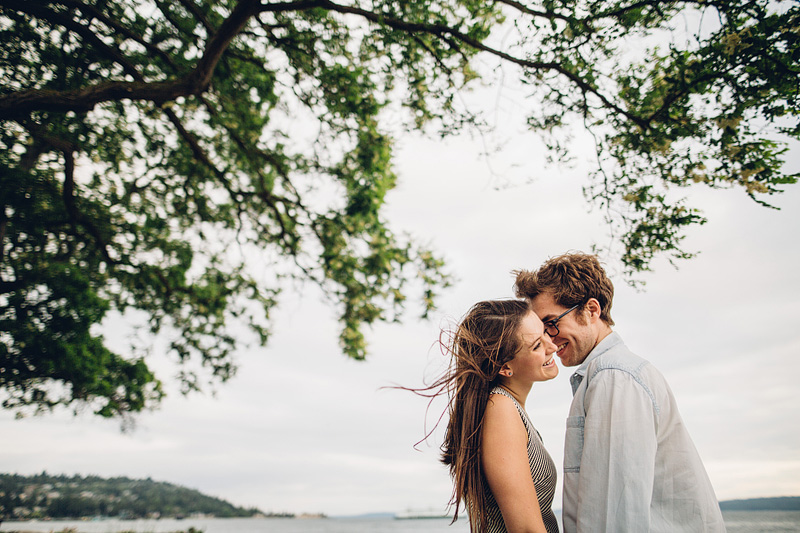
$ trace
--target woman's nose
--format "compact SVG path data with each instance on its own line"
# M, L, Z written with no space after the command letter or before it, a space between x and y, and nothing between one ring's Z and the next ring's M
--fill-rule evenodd
M557 347L550 336L549 337L549 334L545 336L545 339L546 353L549 354L554 352L557 351Z

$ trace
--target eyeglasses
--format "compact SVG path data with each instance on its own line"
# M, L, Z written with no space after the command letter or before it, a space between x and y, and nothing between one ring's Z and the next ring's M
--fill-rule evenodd
M556 337L559 333L559 329L557 323L565 316L572 311L579 307L581 304L579 303L566 311L557 317L543 322L545 332L552 338Z

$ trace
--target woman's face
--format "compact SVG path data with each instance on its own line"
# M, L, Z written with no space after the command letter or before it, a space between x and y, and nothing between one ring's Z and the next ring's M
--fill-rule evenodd
M554 356L557 348L548 335L544 333L543 323L536 314L531 311L522 319L518 332L521 343L521 347L512 360L507 363L514 377L532 382L551 380L558 375L559 370L556 364Z

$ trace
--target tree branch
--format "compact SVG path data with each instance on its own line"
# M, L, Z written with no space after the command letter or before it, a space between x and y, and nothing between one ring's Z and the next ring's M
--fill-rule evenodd
M202 92L202 88L193 84L194 79L187 76L179 79L167 82L104 82L90 87L69 91L64 91L45 89L32 89L14 92L0 97L0 120L13 119L24 116L36 111L48 111L63 112L72 111L83 113L90 111L99 103L125 99L151 101L158 105L181 96L193 95Z
M107 16L94 6L86 4L77 0L58 0L59 4L81 11L88 18L95 19L102 23L109 28L144 47L148 51L153 54L157 55L168 65L176 70L176 66L171 56L166 52L155 45L143 39L140 34L130 30L130 29ZM5 3L7 0L2 0L0 3Z
M87 44L108 57L113 61L123 67L126 72L139 80L141 79L132 64L117 50L110 47L105 43L87 26L80 23L67 15L48 8L36 1L0 0L0 4L18 11L52 23L76 34Z
M632 114L612 102L596 88L576 74L570 71L557 62L549 62L533 61L517 57L498 49L491 47L472 37L448 26L437 24L427 24L408 22L392 17L355 7L341 5L328 0L316 0L311 7L317 7L340 13L358 15L375 24L388 26L394 29L412 34L416 32L426 33L443 39L447 36L451 36L476 50L485 52L513 64L530 69L544 71L554 71L564 76L582 91L598 98L604 107L626 118L643 128L647 128L647 123L639 117Z
M179 3L188 11L194 15L207 31L209 35L214 33L214 29L211 23L205 15L197 6L192 0L178 0ZM163 2L159 2L159 7L163 6Z
M53 146L60 149L65 159L65 167L64 165L65 178L62 192L62 196L66 211L73 225L79 225L84 227L94 239L101 254L109 266L119 263L111 257L108 250L108 245L105 240L98 227L78 210L75 200L75 193L74 170L75 166L74 155L75 148L72 144L62 140L48 137L46 142L50 143L53 142L60 146Z
M4 202L0 207L0 267L3 263L5 258L5 240L8 222L7 207ZM0 270L0 275L2 275L2 270ZM0 283L4 282L0 278Z
M569 17L556 13L544 11L538 11L530 8L515 0L495 0L496 2L507 5L514 8L523 13L539 18L544 18L550 20L561 20L567 22L572 22L576 20L574 17Z
M256 14L260 5L259 0L241 0L234 10L207 44L204 54L193 71L186 76L174 80L162 82L149 82L137 81L131 82L115 81L100 83L94 86L70 91L61 91L45 89L29 89L0 96L0 120L24 116L36 111L65 111L88 112L99 103L123 99L151 101L158 105L180 97L200 94L207 90L215 68L223 54L231 42L246 24L248 20ZM0 0L0 4L17 4L15 0Z

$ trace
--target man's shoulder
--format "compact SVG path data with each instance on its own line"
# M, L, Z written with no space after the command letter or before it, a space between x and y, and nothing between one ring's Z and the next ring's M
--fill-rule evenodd
M659 388L666 385L664 377L651 362L633 352L620 339L609 348L592 361L587 369L587 374L590 380L608 378L619 372L630 375L636 383L648 389L652 387Z
M607 351L592 361L587 371L585 402L589 402L589 396L595 397L588 391L595 390L601 390L610 387L617 391L610 400L614 404L631 402L631 396L624 394L624 390L638 398L648 398L657 412L659 411L659 398L662 391L669 388L661 375L649 361L633 353L621 343L613 349Z
M627 347L618 334L613 334L615 338L609 339L611 345L590 363L590 370L598 371L608 369L617 369L631 371L636 371L650 365L649 361L634 353Z

